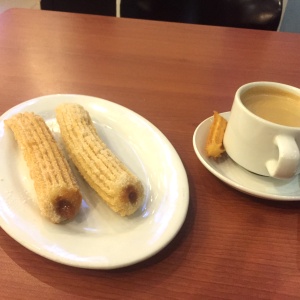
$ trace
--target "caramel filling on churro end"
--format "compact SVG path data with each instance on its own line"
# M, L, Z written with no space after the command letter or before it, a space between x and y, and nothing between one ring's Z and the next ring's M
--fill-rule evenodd
M57 214L66 219L69 219L73 217L74 215L74 209L75 209L73 205L67 200L62 198L58 200L56 206L56 210Z
M128 196L129 200L131 204L135 204L137 202L138 196L136 192L135 191L131 191Z
M134 185L133 185L130 184L125 187L124 188L123 197L124 201L126 201L133 205L135 205L138 201L138 192Z

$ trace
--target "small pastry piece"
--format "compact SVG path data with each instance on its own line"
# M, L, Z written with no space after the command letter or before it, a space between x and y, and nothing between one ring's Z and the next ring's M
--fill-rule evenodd
M206 143L206 147L205 148L208 156L211 157L216 158L220 157L225 150L223 144L223 139L227 124L227 120L225 120L222 116L217 113L219 112L214 111L213 121L210 128Z
M62 104L56 110L56 115L64 143L72 161L87 182L109 206L112 210L118 213L122 216L131 215L140 207L144 196L144 192L142 184L138 178L130 172L124 164L119 160L99 137L93 124L88 112L82 106L75 104Z
M49 129L43 119L39 116L29 112L16 114L9 119L5 120L5 124L12 130L20 148L29 169L30 175L33 181L37 197L37 203L42 216L48 218L51 222L56 223L71 219L77 214L80 208L82 199L78 186L67 162Z

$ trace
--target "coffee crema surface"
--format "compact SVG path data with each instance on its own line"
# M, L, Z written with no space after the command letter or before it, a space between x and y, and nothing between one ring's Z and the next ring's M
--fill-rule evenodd
M290 92L287 92L283 90L274 88L258 87L245 91L241 97L242 101L245 107L250 111L256 115L268 121L282 125L286 126L295 127L300 127L300 97Z

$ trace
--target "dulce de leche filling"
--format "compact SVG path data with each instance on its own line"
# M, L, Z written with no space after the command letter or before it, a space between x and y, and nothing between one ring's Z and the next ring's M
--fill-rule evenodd
M55 209L57 214L66 219L69 219L73 217L75 213L75 208L67 199L61 198L57 201Z

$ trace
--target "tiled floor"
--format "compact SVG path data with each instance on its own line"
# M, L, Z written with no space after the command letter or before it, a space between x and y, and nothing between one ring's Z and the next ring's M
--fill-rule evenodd
M40 0L0 0L0 13L1 13L8 9L16 7L21 8L40 9Z

